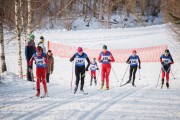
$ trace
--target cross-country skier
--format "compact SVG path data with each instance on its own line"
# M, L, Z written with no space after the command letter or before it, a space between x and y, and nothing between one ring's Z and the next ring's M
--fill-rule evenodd
M91 76L90 86L92 86L92 81L94 78L95 85L97 85L96 74L96 70L99 70L98 65L96 61L96 58L92 58L94 59L91 61L90 69L91 73L90 72Z
M51 50L48 50L47 55L46 53L48 63L47 68L46 78L46 82L49 83L49 77L51 73L52 75L54 68L54 59L53 54Z
M98 60L101 64L102 62L101 75L101 82L102 80L101 88L99 89L103 89L104 85L104 81L106 78L106 90L109 90L109 77L111 69L111 62L114 62L115 60L112 54L107 50L107 46L105 44L102 49L104 50L100 53L100 54L98 58Z
M135 82L134 84L135 81L136 73L138 66L140 70L141 68L141 62L139 56L138 57L137 52L138 51L134 50L133 49L132 54L128 59L126 62L128 64L130 64L130 70L129 81L128 79L127 84L131 82L132 77L133 75L133 80L132 85L135 86Z
M86 53L84 53L82 48L80 46L79 48L78 46L77 51L70 59L70 62L74 61L75 58L75 69L76 81L75 86L76 84L74 91L74 95L78 89L79 82L81 79L81 82L80 91L84 93L83 86L84 88L84 81L85 75L85 71L88 71L88 69L90 65L90 61ZM87 65L85 68L85 60L86 60L88 64Z
M30 81L34 81L30 72L29 73L28 65L29 67L29 62L32 56L36 51L35 42L34 43L35 36L31 34L28 34L27 39L28 39L25 47L25 54L27 62L27 80ZM33 66L30 67L33 68Z
M164 54L161 55L160 60L160 61L162 65L162 87L164 83L164 78L166 75L166 87L169 88L169 75L171 67L171 64L175 64L174 63L173 59L168 49L166 49L164 53Z
M46 48L44 44L44 40L45 41L43 36L40 37L40 43L39 41L38 46L41 46L42 50L43 48L43 53L46 53Z
M46 78L46 74L47 60L45 52L44 54L42 49L39 45L37 48L36 46L36 52L31 58L29 64L29 71L32 72L31 67L34 60L35 60L35 63L37 67L36 68L36 77L37 75L36 87L37 91L36 96L39 97L40 93L40 82L42 82L44 90L44 96L43 94L44 98L47 94Z

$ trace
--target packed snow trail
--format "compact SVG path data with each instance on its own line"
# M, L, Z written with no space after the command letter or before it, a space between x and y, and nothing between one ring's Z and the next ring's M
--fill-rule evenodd
M114 74L111 70L110 81L110 90L108 91L103 90L99 91L101 82L99 77L97 86L90 86L90 75L86 73L84 92L88 92L88 95L81 94L79 89L75 95L71 92L71 88L70 84L71 80L71 73L72 65L69 61L69 59L55 57L55 69L50 78L50 84L48 84L48 89L49 97L42 98L38 97L29 98L34 96L36 91L32 89L32 83L24 80L19 80L16 70L17 66L12 61L18 59L14 54L15 49L13 44L6 47L11 49L10 51L6 51L8 72L4 73L2 77L3 79L0 85L0 119L5 120L33 120L31 119L40 120L81 120L117 120L121 119L130 120L134 119L151 120L180 120L180 66L180 48L177 42L171 38L167 32L166 24L161 26L154 26L142 28L119 29L105 30L94 30L70 32L46 31L43 33L36 32L37 36L39 35L46 34L45 38L49 40L53 40L66 43L66 44L74 46L79 46L91 48L100 48L106 43L110 49L123 48L133 48L146 47L160 45L168 45L175 62L172 66L172 71L176 79L174 80L171 73L170 76L170 90L165 86L161 90L161 82L160 80L157 89L156 86L161 66L160 63L142 63L141 76L141 80L139 80L139 75L137 70L136 80L135 83L136 87L132 87L131 83L121 87L119 87L127 66L125 63L112 63ZM129 71L128 70L122 83L123 85L128 79ZM23 58L23 63L25 63L25 59ZM72 82L75 83L75 77ZM119 82L116 82L118 78ZM24 70L25 72L25 65ZM74 90L74 83L73 88Z

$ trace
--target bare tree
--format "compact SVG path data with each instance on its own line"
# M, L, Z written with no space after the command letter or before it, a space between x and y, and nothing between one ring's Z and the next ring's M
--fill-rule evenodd
M15 0L15 24L16 36L17 42L18 56L18 65L19 69L17 70L20 72L18 72L20 76L21 80L23 78L23 74L22 63L22 59L21 44L21 20L20 22L21 18L20 5L20 0Z
M7 71L5 59L4 43L3 28L4 14L4 0L0 0L0 73L4 73L2 72Z

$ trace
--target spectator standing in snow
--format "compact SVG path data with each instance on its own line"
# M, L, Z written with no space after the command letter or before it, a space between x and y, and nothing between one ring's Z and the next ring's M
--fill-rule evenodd
M43 48L43 53L46 53L46 48L44 44L45 41L43 36L40 37L40 43L39 41L38 46L41 46L42 50Z
M48 63L47 67L46 78L46 82L49 83L49 78L51 73L52 75L54 68L54 59L53 54L51 50L48 50L47 55L46 53Z
M34 39L35 39L35 36L31 34L28 34L27 39L28 39L25 47L25 53L27 64L27 80L30 81L34 81L31 74L28 69L28 64L32 56L36 51ZM32 70L33 69L33 65L31 65Z

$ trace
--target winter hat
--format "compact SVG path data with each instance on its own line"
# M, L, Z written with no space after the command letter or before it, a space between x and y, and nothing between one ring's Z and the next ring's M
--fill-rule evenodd
M132 51L133 53L137 53L137 51L135 50Z
M44 40L44 37L43 36L39 36L41 37L39 38Z
M42 35L40 38L40 43L44 43L44 37Z
M77 52L83 52L83 51L82 47L78 47L77 50Z
M170 53L168 49L167 50L166 48L165 53L169 54Z
M48 52L53 52L50 50L48 50Z
M31 34L28 34L27 37L29 41L31 41L35 39L35 36Z
M107 46L105 45L104 44L102 48L106 50L107 50Z
M41 46L37 46L36 49L36 51L42 51L43 50Z

